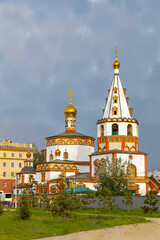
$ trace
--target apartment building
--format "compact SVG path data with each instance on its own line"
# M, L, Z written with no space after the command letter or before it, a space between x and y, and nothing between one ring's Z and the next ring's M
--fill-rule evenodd
M31 157L30 160L33 161L33 152L35 149L33 148L33 144L26 144L14 143L9 139L4 141L5 140L0 141L0 194L5 194L5 200L10 199L15 183L16 173L20 171L24 166L24 161L28 160L27 159L27 153L31 153Z

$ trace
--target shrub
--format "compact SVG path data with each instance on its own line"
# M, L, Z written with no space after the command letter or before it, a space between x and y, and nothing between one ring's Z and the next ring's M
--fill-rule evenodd
M123 203L127 206L128 206L128 213L129 211L130 206L133 204L133 197L131 196L131 192L129 191L127 191L124 197Z
M28 196L24 193L23 194L18 202L18 215L21 219L25 220L30 219L31 215L31 211L30 204Z
M53 216L62 217L62 221L64 221L65 218L70 216L71 210L73 210L81 207L81 203L77 196L73 193L67 193L66 190L66 184L63 182L61 182L61 183L57 185L57 195L55 199L53 201L51 205L51 213Z
M156 199L156 195L158 194L158 191L153 191L152 189L146 193L146 199L144 200L144 204L147 204L141 207L143 209L144 213L150 213L154 212L158 210L157 204L159 201L159 199Z

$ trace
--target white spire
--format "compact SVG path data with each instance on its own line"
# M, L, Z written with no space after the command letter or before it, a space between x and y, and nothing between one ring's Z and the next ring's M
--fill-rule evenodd
M124 90L123 90L119 75L117 74L115 74L113 78L113 79L109 93L108 99L107 101L103 115L103 118L124 118L131 118L130 112L129 109L124 92Z
M131 117L125 94L124 95L124 90L123 90L119 75L119 70L120 64L117 59L117 53L118 51L116 46L115 49L115 61L113 64L114 71L114 75L109 93L108 99L103 113L103 118L126 118L131 118Z

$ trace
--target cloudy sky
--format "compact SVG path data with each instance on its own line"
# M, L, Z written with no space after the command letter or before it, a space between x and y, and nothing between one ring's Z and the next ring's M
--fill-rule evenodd
M96 121L101 118L107 95L107 91L110 86L113 76L114 46L118 46L118 58L121 64L120 76L123 87L127 88L127 94L130 98L130 106L134 109L133 116L139 120L140 150L144 151L149 153L148 164L150 170L160 168L159 160L160 136L160 49L160 1L140 0L129 1L125 0L27 0L0 0L0 138L25 143L36 143L40 149L45 147L45 137L64 131L64 110L69 102L67 93L71 84L74 93L73 104L77 109L77 131L96 137Z

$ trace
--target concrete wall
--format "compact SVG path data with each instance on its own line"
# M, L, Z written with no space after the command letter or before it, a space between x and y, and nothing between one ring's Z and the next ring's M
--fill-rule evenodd
M130 206L130 209L141 208L139 207L144 206L144 201L146 197L144 196L133 196L133 205ZM113 197L116 199L115 204L117 204L119 208L125 209L129 209L128 208L123 202L124 197L122 196L115 196L117 197ZM86 205L86 206L94 208L99 208L102 206L99 206L98 201L99 203L99 198L94 198L96 201L93 203ZM159 208L160 211L160 196L156 196L157 199L159 199L159 201L157 205Z

